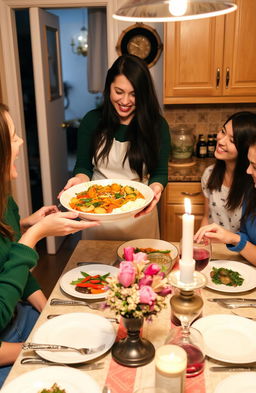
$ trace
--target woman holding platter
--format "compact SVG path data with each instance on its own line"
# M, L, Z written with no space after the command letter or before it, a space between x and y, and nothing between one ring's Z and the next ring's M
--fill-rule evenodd
M111 179L124 179L138 181L148 185L153 190L154 198L150 205L134 217L111 222L102 222L100 228L92 228L86 232L86 238L95 239L129 240L137 238L159 238L159 230L158 215L156 206L168 181L168 164L170 149L170 137L168 124L161 115L159 105L150 73L146 64L136 56L124 55L119 57L108 71L105 84L103 104L101 108L88 112L82 120L78 133L78 145L77 158L74 170L74 176L68 181L61 193L74 185L92 180Z

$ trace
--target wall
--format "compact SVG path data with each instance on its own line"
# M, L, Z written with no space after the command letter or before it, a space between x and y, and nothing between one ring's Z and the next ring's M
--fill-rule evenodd
M247 110L251 111L256 112L256 104L220 104L198 105L166 105L164 108L164 113L165 117L168 122L171 129L176 126L181 124L185 124L191 128L191 126L194 130L195 135L202 134L215 133L219 130L230 115L236 112L241 111Z
M68 83L70 85L69 94L70 105L65 111L65 120L69 120L83 117L88 111L95 108L98 95L88 92L87 73L87 57L85 56L74 54L70 45L72 37L78 33L83 25L88 29L88 14L86 8L76 8L72 9L50 9L48 11L58 16L60 25L60 37L62 61L63 81Z

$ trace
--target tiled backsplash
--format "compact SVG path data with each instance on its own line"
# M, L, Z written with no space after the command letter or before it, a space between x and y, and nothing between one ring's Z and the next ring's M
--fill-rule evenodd
M171 131L172 128L185 123L188 127L193 128L195 135L204 134L207 138L207 134L212 133L217 133L217 132L230 115L236 112L243 111L251 111L256 113L256 104L222 104L196 105L166 105L164 108L164 115L168 123Z

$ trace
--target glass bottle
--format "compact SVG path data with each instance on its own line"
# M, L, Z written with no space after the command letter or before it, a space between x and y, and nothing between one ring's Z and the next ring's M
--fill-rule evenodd
M214 140L213 136L212 134L208 134L207 149L207 157L212 158L214 157L215 147L216 146Z
M185 125L181 125L174 128L172 129L171 134L171 138L172 150L171 159L173 162L182 163L192 161L192 157L194 149L194 138L193 129Z
M199 134L197 145L196 152L197 157L202 158L206 158L207 156L207 144L205 140L205 138L203 134Z

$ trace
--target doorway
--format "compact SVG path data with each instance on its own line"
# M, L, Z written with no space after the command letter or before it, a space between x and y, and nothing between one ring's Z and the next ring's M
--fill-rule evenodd
M101 93L96 92L92 93L88 91L87 76L87 57L82 56L72 52L71 41L74 34L78 33L83 25L87 28L88 22L88 8L69 8L59 9L48 9L47 12L57 15L59 19L60 29L60 43L61 49L62 71L64 86L64 106L65 116L63 124L63 137L67 139L68 155L68 160L67 165L70 177L71 176L75 161L77 129L83 116L90 110L95 108L101 100ZM43 198L39 148L37 124L37 119L35 99L35 92L32 57L29 18L29 9L15 10L16 27L17 31L20 66L25 125L27 141L31 199L33 212L43 205Z

